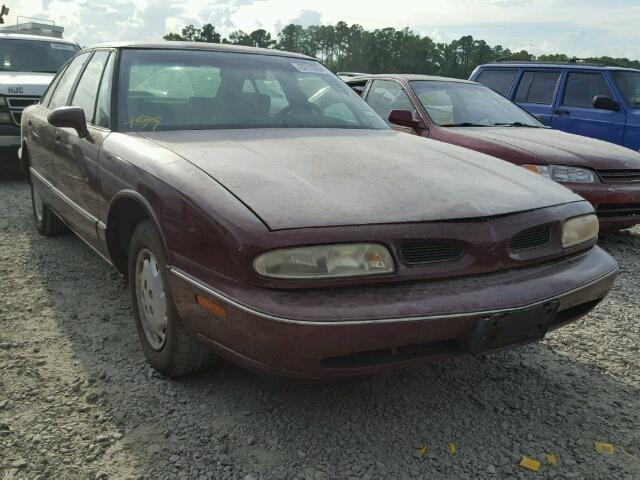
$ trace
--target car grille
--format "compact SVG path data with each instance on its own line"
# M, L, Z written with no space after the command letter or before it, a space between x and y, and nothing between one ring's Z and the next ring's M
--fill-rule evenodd
M602 218L619 217L625 217L640 216L640 203L620 203L616 204L602 204L598 205L596 212L598 216Z
M605 183L640 183L640 170L636 169L627 169L623 170L599 170L598 172L600 176Z
M8 97L6 98L12 119L15 124L19 126L21 120L22 110L28 106L38 103L40 97L24 96L22 97Z
M417 265L440 262L452 261L461 258L464 254L464 249L456 244L448 243L440 243L429 240L415 240L405 242L401 245L400 250L403 262L408 265Z
M513 251L520 251L538 248L548 245L551 237L551 229L550 225L541 225L543 226L538 226L524 230L518 233L512 237L509 243L509 249Z

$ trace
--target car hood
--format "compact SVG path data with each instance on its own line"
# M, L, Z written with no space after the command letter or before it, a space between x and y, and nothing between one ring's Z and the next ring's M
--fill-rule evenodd
M141 134L176 153L195 165L226 188L256 214L272 230L310 227L430 221L484 217L540 208L580 200L578 196L557 184L489 156L452 145L391 131L378 130L292 129L238 130L155 132Z
M51 73L7 72L0 72L0 95L7 95L41 96L55 75Z
M544 163L589 167L595 169L640 169L640 153L608 142L545 128L507 127L473 127L469 128L451 128L457 134L507 146L513 149L523 151L536 157Z

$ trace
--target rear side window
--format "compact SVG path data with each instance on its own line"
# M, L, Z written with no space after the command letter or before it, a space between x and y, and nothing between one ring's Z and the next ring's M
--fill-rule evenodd
M367 83L367 79L363 81L352 82L348 82L349 87L356 93L360 96L362 96L366 87Z
M612 97L611 91L608 87L604 78L600 73L574 73L569 73L568 77L563 101L563 105L584 108L593 108L593 100L596 95L603 95Z
M534 72L529 71L524 73L518 87L515 98L516 102L543 104L550 105L553 101L554 95L560 76L560 72L544 72L540 71Z
M94 124L93 120L97 95L101 78L109 55L109 51L98 51L92 57L84 71L75 91L71 104L83 108L87 122Z
M54 109L58 107L67 105L71 91L85 63L89 57L91 53L84 53L75 58L69 65L68 67L61 77L55 89L52 94L48 107L50 109Z
M482 71L476 80L478 82L488 87L504 96L506 96L508 90L516 74L516 70L495 70L491 69Z

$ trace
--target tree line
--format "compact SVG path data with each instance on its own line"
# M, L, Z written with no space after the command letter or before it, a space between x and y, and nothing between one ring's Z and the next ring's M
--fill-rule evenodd
M193 25L186 25L180 33L171 33L165 36L165 40L221 43L277 49L304 54L317 58L328 68L335 72L344 71L371 73L409 73L439 75L466 79L477 65L503 59L569 62L575 60L564 53L535 56L525 50L513 51L500 45L492 46L469 35L447 42L438 42L427 36L420 35L407 28L402 29L388 28L368 30L357 24L350 25L341 21L334 25L312 25L307 27L291 24L284 27L274 39L265 29L258 29L248 33L241 30L234 31L227 37L222 37L209 22L198 29ZM579 61L613 64L633 68L640 68L640 61L625 58L593 57Z

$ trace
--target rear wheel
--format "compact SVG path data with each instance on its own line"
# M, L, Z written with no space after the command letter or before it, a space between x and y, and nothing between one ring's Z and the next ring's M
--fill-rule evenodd
M32 178L30 183L32 204L33 218L36 228L42 235L49 236L61 234L67 231L67 227L53 211L48 206L44 201L39 193L37 188L34 183Z
M202 369L211 364L213 357L202 345L198 343L187 333L182 324L173 301L167 277L166 258L158 233L150 220L144 220L135 228L129 248L129 287L134 310L135 321L145 356L150 364L156 369L170 377L185 375Z

